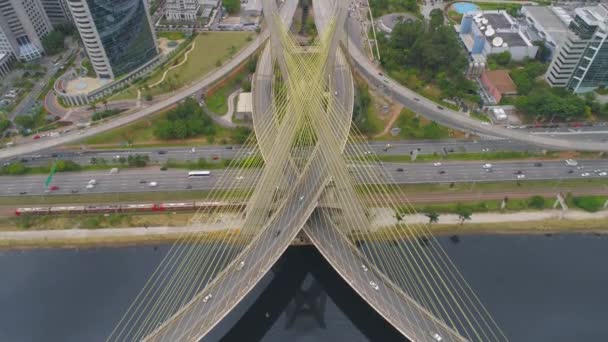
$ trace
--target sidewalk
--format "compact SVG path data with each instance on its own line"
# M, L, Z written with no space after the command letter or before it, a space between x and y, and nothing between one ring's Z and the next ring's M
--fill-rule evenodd
M165 243L177 240L184 233L208 233L235 232L243 223L242 218L233 217L203 226L175 227L154 227L90 229L45 230L33 231L6 231L0 232L0 248L46 248L84 246L109 246L125 244L154 243ZM494 223L514 223L514 229L519 225L515 223L532 222L539 222L539 226L542 221L565 221L608 220L608 210L592 213L575 210L564 212L560 210L545 210L508 213L473 213L462 227L473 224ZM393 210L389 208L377 208L372 213L372 231L393 226L398 223ZM432 225L452 225L460 228L460 220L457 214L440 214L438 223ZM422 213L414 215L406 215L402 216L402 222L409 224L427 224L430 220Z

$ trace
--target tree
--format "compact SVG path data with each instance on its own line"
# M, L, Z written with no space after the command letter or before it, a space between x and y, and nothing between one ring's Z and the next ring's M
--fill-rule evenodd
M150 160L148 155L136 154L134 155L129 155L127 159L128 165L130 166L141 167L145 167L149 161Z
M0 134L2 133L10 127L11 123L9 120L5 119L1 119L0 122Z
M105 99L102 99L102 103L104 106L104 110L107 111L108 111L108 102L107 98L103 98Z
M33 129L35 125L35 122L33 117L29 115L18 115L14 120L15 123L24 129Z
M429 224L436 223L438 222L439 214L436 212L434 211L430 211L425 214L429 219Z
M463 224L465 220L470 220L472 215L472 214L471 210L459 204L457 207L456 212L458 215L460 222L461 226Z
M240 0L223 0L223 5L230 14L232 14L237 13L240 9Z
M508 51L504 51L504 52L496 54L490 55L492 61L495 61L499 66L504 67L508 66L510 62L512 57L510 52Z
M436 28L444 25L444 14L442 10L438 8L436 8L430 11L430 26L432 30L436 29Z
M399 210L395 210L394 215L394 216L397 221L398 222L402 222L403 220L403 216L404 216Z
M19 162L15 162L8 165L4 166L0 169L0 174L15 175L21 175L26 173L28 169L24 164Z
M56 30L49 33L45 36L41 40L43 47L45 51L48 55L54 55L64 50L64 43L65 35L61 32Z

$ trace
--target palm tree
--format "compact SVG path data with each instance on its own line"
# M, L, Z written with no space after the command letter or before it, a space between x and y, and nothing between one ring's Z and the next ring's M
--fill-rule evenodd
M436 212L434 211L430 211L424 215L429 218L429 224L436 223L438 222L439 214Z
M458 213L461 225L463 224L465 220L470 220L471 218L472 213L466 209L460 209Z
M398 222L402 222L403 220L403 214L401 213L397 210L395 210L394 216L397 221Z

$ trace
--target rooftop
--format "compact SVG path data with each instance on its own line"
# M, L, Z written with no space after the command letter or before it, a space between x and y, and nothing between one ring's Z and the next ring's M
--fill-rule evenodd
M566 38L569 30L566 23L557 15L553 8L542 6L523 6L523 9L527 12L529 17L534 20L535 24L543 29L547 35L549 35L559 44Z
M245 93L246 92L241 92L238 97L237 109L237 113L251 113L253 110L253 103L252 94L251 92Z
M483 18L487 19L489 23L485 26L492 26L496 30L510 30L512 27L512 23L505 14L506 12L495 13L491 12L483 12Z
M587 7L575 8L575 14L585 21L588 25L595 26L608 19L608 7L604 4L600 4L592 7Z
M498 89L501 94L517 94L517 89L507 70L485 70L484 73L488 80Z

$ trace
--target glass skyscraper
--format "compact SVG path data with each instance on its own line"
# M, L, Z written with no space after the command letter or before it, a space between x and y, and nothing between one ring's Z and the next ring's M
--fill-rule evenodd
M131 72L149 62L158 55L158 51L145 0L67 0L89 56L92 64L98 76L104 78L118 78Z
M549 68L545 77L551 86L564 87L572 90L576 93L581 93L589 91L601 86L608 86L608 5L600 4L594 7L582 7L575 10L576 15L569 25L570 32L568 37L560 47Z

